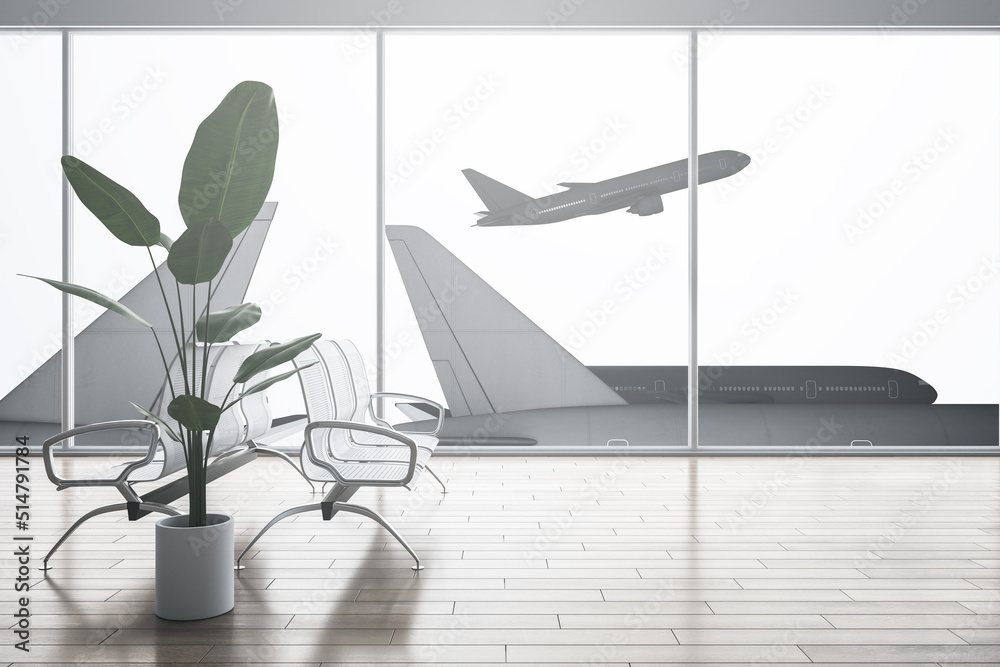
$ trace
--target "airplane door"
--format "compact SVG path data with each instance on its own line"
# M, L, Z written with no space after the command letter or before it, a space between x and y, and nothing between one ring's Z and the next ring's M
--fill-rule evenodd
M815 380L807 380L806 385L806 399L813 399L817 398L817 384Z
M596 205L598 200L597 197L596 193L590 193L589 198L591 206L592 205Z
M666 389L664 380L656 380L654 383L654 392L665 393Z
M532 206L533 207L529 207L527 212L529 219L533 220L537 220L539 215L539 211L536 207Z
M899 391L898 382L895 380L888 380L889 399L897 399L899 396Z

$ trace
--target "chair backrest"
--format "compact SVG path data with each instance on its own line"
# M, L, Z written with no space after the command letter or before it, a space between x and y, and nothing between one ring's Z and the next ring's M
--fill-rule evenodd
M330 420L353 421L363 421L368 398L367 379L362 376L364 383L359 385L350 368L353 354L360 357L352 343L344 341L317 340L309 349L298 356L293 362L298 369L314 361L319 362L308 368L304 368L298 374L309 422ZM338 453L348 446L344 430L321 430L314 433L315 447L312 452L321 459L332 462L331 453Z
M336 413L330 388L329 376L325 364L321 358L316 345L324 341L316 341L309 349L302 352L294 358L292 363L299 371L296 376L300 384L307 415L307 422L330 420L336 419Z
M353 390L354 408L351 421L365 422L370 398L370 393L367 374L364 364L363 358L355 345L349 340L340 340L332 343L340 352L347 364L349 376L353 383Z
M298 356L294 363L300 368L312 361L319 361L314 366L305 369L298 374L301 383L309 421L334 420L356 421L354 417L357 410L358 400L355 393L355 386L349 369L348 360L339 345L330 340L318 340L305 352Z
M223 413L214 434L211 455L217 455L245 442L263 435L270 426L270 413L265 392L259 392L244 399ZM233 379L244 360L262 346L258 344L241 345L234 343L213 344L208 356L206 400L219 406L233 385ZM167 435L161 438L164 455L164 470L175 471L185 467L183 445L174 441ZM172 395L164 386L154 412L179 433L181 427L166 411ZM175 394L184 393L184 376L179 357L175 357L170 367L169 376ZM200 345L187 345L186 354L195 356L197 370L193 392L200 393L204 346ZM245 389L266 379L268 374L264 372L237 386L230 394L230 400L239 396Z
M160 443L163 453L163 471L161 477L172 473L185 467L185 456L183 444L175 441L165 433L161 433ZM176 433L180 433L178 422L166 412L171 399L171 394L165 383L154 405L151 410L172 428ZM169 367L167 378L171 385L175 394L184 393L184 369L181 363L179 354L175 356Z
M271 427L271 415L265 392L258 392L245 398L224 412L215 431L211 455L218 455L229 449L261 436ZM266 344L242 344L231 343L213 345L208 389L206 393L206 400L221 407L228 393L230 401L238 397L247 389L267 379L269 372L265 371L233 388L233 380L243 362L256 351L266 346Z

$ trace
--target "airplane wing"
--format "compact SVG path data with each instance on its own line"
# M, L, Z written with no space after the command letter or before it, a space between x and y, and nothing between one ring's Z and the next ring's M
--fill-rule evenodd
M595 183L583 182L562 182L557 184L560 186L571 189L577 187L593 186Z

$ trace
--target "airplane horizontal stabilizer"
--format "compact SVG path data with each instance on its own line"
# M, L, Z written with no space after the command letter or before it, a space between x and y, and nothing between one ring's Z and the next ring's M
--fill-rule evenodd
M463 173L483 202L491 213L532 201L530 197L520 192L482 174L472 169L464 169Z

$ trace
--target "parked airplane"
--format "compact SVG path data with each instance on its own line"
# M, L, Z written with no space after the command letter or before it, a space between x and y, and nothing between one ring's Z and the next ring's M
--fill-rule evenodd
M586 367L420 227L389 225L385 230L415 313L435 313L436 317L418 317L425 342L449 408L441 432L441 444L468 447L524 447L552 449L586 446L683 446L687 439L686 367ZM977 446L998 444L998 405L939 405L934 388L912 373L888 368L811 366L741 367L700 367L700 441L704 444L727 446L882 445ZM429 406L398 406L414 423L408 428L423 429L433 425ZM463 286L458 295L449 284Z
M471 169L464 169L463 173L489 210L477 213L481 218L474 226L501 226L547 224L587 215L595 215L627 207L628 212L644 217L664 211L661 195L687 188L688 182L688 159L674 162L594 183L572 182L558 183L568 189L546 197L535 199ZM699 184L710 182L736 174L750 163L750 157L737 151L723 150L700 155L698 159Z

